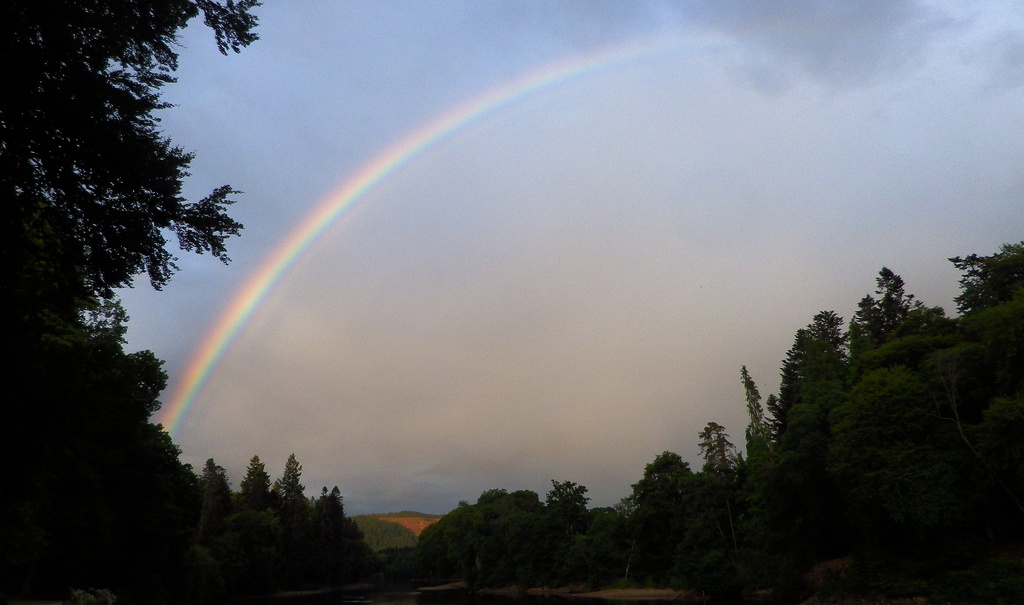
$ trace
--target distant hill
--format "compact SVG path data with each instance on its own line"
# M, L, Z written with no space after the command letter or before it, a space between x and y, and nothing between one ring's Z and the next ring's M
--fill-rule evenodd
M368 545L375 550L412 547L416 545L417 539L424 529L440 519L441 515L432 515L410 511L402 511L395 513L375 514L354 516L353 519L363 534Z

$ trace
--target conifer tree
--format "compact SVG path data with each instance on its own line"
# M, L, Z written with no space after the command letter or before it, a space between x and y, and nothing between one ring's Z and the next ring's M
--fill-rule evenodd
M196 538L199 544L207 545L215 538L223 534L226 528L225 520L231 513L231 495L230 484L224 468L216 464L213 458L206 460L200 481L200 486L203 496L202 508Z
M270 493L271 485L270 478L258 455L254 455L250 462L245 476L240 486L240 502L242 510L262 511L270 507Z
M774 449L770 433L770 429L766 422L759 392L745 365L741 369L741 381L744 387L745 397L749 419L749 423L745 433L748 459L761 455L765 452L769 453Z

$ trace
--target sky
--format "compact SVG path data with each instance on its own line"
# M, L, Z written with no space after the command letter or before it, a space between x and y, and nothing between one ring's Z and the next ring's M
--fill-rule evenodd
M211 32L196 22L181 34L178 82L165 88L161 128L177 145L196 154L184 194L195 201L224 183L243 191L230 212L246 229L227 243L232 263L181 252L179 274L159 293L143 279L121 294L129 314L128 349L154 351L170 377L160 414L187 462L199 469L209 457L226 468L236 490L252 455L259 455L274 479L294 452L309 496L338 485L349 515L407 510L441 514L491 488L535 490L543 499L553 480L584 484L594 506L611 506L627 495L657 454L673 450L699 470L698 432L711 420L723 425L740 448L747 420L739 369L746 364L763 395L778 391L778 370L796 331L825 309L849 319L884 265L901 275L916 298L954 314L959 275L947 259L1024 240L1024 6L1017 2L658 1L630 2L591 0L312 1L270 2L257 10L260 40L238 55L220 56ZM218 357L203 353L232 318L237 328ZM271 280L265 271L301 235L308 239ZM333 203L336 214L314 238L309 221ZM197 383L188 371L204 363L209 372Z

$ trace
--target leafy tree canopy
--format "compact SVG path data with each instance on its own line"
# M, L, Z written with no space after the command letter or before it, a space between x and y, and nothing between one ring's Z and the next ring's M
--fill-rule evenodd
M175 48L178 32L201 12L222 53L237 51L257 39L253 9L259 1L167 0L153 2L81 0L76 2L11 0L0 4L0 110L0 223L3 227L0 261L26 283L15 283L28 291L40 273L32 268L45 261L66 276L76 276L84 287L83 294L110 297L114 288L128 286L135 274L146 272L155 288L165 285L176 268L174 257L166 248L165 232L174 233L182 250L210 253L226 262L224 240L242 227L224 213L234 191L229 185L216 188L207 198L191 203L180 194L193 155L173 145L159 130L155 112L169 106L159 98L160 87L173 81L178 58Z
M960 280L961 294L955 298L958 310L962 313L980 310L1001 303L1009 301L1017 290L1024 288L1024 241L1019 243L1002 245L998 252L989 256L969 255L963 258L958 256L948 259L964 274Z

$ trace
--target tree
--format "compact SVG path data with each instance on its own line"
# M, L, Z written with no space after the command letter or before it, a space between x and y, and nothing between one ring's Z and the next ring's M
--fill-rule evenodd
M546 494L546 514L555 521L557 526L561 532L570 537L585 533L589 517L587 507L589 499L586 495L587 487L568 481L558 482L551 479L552 489Z
M745 433L748 459L757 456L770 452L774 449L770 433L770 429L766 422L759 392L745 365L741 369L741 381L744 387L745 397L749 419L749 423Z
M843 328L844 319L832 310L818 312L812 319L812 321L807 327L808 335L815 340L830 345L840 359L845 360L849 341L848 335Z
M660 454L645 467L642 478L634 485L625 510L633 509L627 518L628 530L633 541L631 545L631 577L663 583L667 581L676 553L677 545L681 542L684 530L684 490L687 479L693 474L688 465L677 453L667 451Z
M226 529L225 520L231 513L231 493L230 484L224 468L216 464L212 457L206 461L200 481L200 488L203 494L202 510L198 527L196 531L196 539L199 544L209 545L213 539L222 535Z
M591 518L587 508L589 498L585 495L588 488L570 481L559 482L551 480L552 488L546 495L544 515L545 523L545 530L549 535L552 564L553 570L557 570L557 576L550 579L557 583L564 583L580 579L575 576L581 573L586 574L586 562L584 553L582 564L572 556L574 546L576 546L579 538L587 533Z
M921 306L920 302L914 300L914 295L904 293L904 280L885 266L879 272L879 276L876 280L877 286L875 294L880 298L876 299L870 295L866 295L858 304L858 308L853 321L875 347L881 345L891 333L902 324L911 310Z
M325 485L313 508L312 512L313 532L313 558L317 581L328 586L337 586L366 576L369 570L372 553L364 541L356 523L345 515L343 501L339 488L335 485L329 493Z
M998 253L988 256L980 256L972 254L964 258L958 256L948 259L964 274L960 280L961 294L954 298L960 313L970 313L1009 301L1017 291L1024 287L1024 241L1014 244L1003 244Z
M26 372L47 380L28 382L29 392L11 390L10 424L4 423L2 445L11 465L0 506L0 590L10 594L61 595L72 585L92 584L112 587L141 601L165 597L174 591L174 576L180 572L191 528L198 518L200 499L193 471L178 461L179 451L167 435L147 420L159 405L158 396L167 379L158 360L150 352L124 353L122 309L110 300L63 334L63 338L38 343L38 348L48 350L47 369L33 363ZM9 360L12 365L25 363L30 356ZM16 385L27 376L11 380Z
M9 0L0 11L0 36L4 41L0 73L5 84L0 97L0 183L4 267L31 278L30 265L43 255L68 276L78 275L87 293L109 298L113 288L127 286L136 273L145 272L159 289L177 268L163 233L171 231L184 251L208 252L227 261L224 239L242 227L226 215L224 207L235 190L228 186L219 187L205 199L190 203L180 195L192 156L161 135L154 113L169 106L159 99L160 88L173 81L178 57L175 48L178 31L201 12L215 34L220 52L238 51L257 39L252 9L260 3L255 0L221 3L212 0L108 3L92 1L64 3Z
M700 439L699 445L701 454L705 461L704 472L715 472L728 470L734 466L736 461L735 447L730 441L724 427L713 421L708 423L698 435Z
M836 349L835 342L814 336L823 332L814 329L815 322L799 331L783 367L783 382L780 388L780 401L788 400L791 404L783 409L785 422L779 435L772 470L763 488L762 514L765 546L782 571L828 557L841 556L846 546L843 516L838 504L839 495L832 479L825 469L831 435L831 414L845 402L846 361ZM835 316L830 311L817 314L815 319Z
M159 289L176 269L164 235L174 233L181 248L227 259L224 241L242 227L224 212L235 190L223 185L201 200L190 202L180 195L191 157L159 133L156 112L168 106L159 99L160 87L174 80L176 34L202 12L222 51L237 50L255 40L254 0L220 3L210 0L157 0L153 2L68 2L12 0L0 4L0 207L0 283L4 283L5 341L10 355L1 372L9 400L0 429L0 456L10 467L0 511L0 592L42 595L84 581L121 587L139 600L167 597L139 592L147 586L160 591L180 569L186 542L179 531L199 501L192 473L177 461L177 448L149 422L166 379L156 357L148 352L125 354L123 334L127 316L117 307L113 289L128 286L135 275L144 272ZM175 495L164 501L146 499L173 484ZM130 490L120 488L127 475L146 478ZM155 539L149 522L175 535ZM168 550L139 556L155 543ZM103 574L90 575L102 563Z
M310 543L307 519L309 504L304 492L304 487L300 482L302 468L293 452L287 460L282 478L277 482L280 494L280 507L279 514L282 530L283 583L287 586L298 586L309 567Z
M254 455L250 462L245 476L240 486L240 505L243 510L261 511L270 507L270 479L264 465L258 455Z
M273 593L279 586L279 572L281 561L281 527L279 519L268 509L261 510L245 509L228 517L228 531L216 551L224 568L228 592L233 595L257 595Z
M1005 397L997 398L984 413L983 421L973 429L979 440L979 455L983 457L993 480L1007 496L1007 502L1012 502L1015 516L1019 514L1024 515L1024 506L1020 503L1024 497L1024 445L1020 437L1024 428L1024 393L1012 398ZM1017 530L1012 532L1003 527L1003 534L1024 534L1021 530L1018 517Z
M464 580L471 586L476 585L478 564L478 547L476 536L479 527L482 523L482 516L479 509L465 501L460 501L455 509L446 514L442 519L424 530L417 544L417 558L422 569L436 580L458 577Z
M832 311L821 311L814 316L806 328L799 329L796 333L792 347L787 352L781 370L779 395L775 397L771 396L766 401L766 407L771 417L767 422L770 430L772 440L776 443L780 441L788 426L788 413L791 408L801 402L803 381L805 372L804 360L809 348L815 348L833 351L839 360L845 362L849 343L849 336L842 329L844 319Z
M853 517L859 522L867 546L875 546L881 540L895 542L933 528L951 526L961 520L965 502L957 490L958 469L963 463L961 450L949 425L941 422L934 413L932 404L919 380L905 367L878 369L865 376L853 389L836 428L828 459L829 472L837 479L845 494Z
M723 426L710 421L699 434L701 455L706 459L701 475L693 481L695 506L693 505L685 544L692 553L701 550L718 549L721 553L728 552L733 565L738 565L738 543L733 502L738 484L736 475L737 459L734 445L730 442ZM752 395L748 390L748 407L757 391L755 386ZM721 541L706 539L709 534L715 534ZM759 394L754 400L759 410ZM742 374L749 380L744 367ZM705 569L700 575L707 575ZM688 566L692 574L692 566Z
M299 502L306 503L306 499L304 491L304 486L300 483L302 468L296 458L293 452L288 458L285 465L283 476L279 481L281 499L285 506Z
M800 390L802 379L801 365L806 344L810 339L810 335L806 329L801 329L796 332L794 343L787 352L780 371L781 379L778 397L767 402L766 406L771 417L768 423L774 441L779 442L786 431L788 426L788 411L801 400Z

